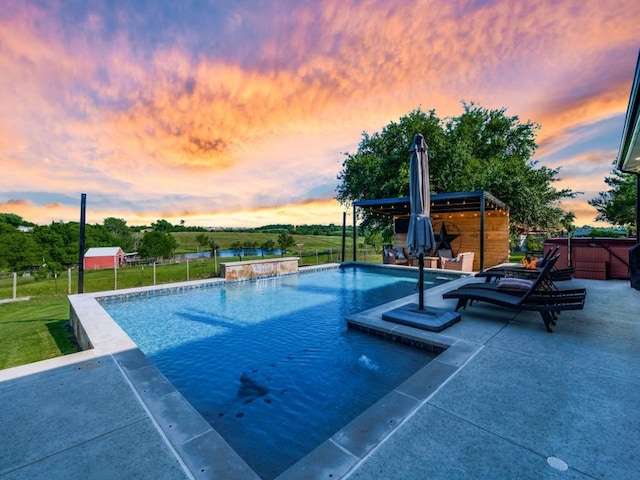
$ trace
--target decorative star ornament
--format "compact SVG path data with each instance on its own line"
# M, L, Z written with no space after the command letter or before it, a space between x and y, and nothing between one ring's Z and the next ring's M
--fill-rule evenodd
M445 223L443 221L439 233L435 235L436 243L436 251L441 249L445 249L452 250L451 242L459 236L459 234L449 234L446 229Z

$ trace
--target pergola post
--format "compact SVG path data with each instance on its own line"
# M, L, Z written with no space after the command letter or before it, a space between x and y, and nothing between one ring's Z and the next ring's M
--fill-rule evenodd
M484 261L485 239L485 193L483 190L481 194L480 205L480 252L479 267L481 272L484 271Z
M346 246L346 218L347 212L345 211L343 212L342 231L342 242L341 257L341 262L345 262Z
M354 204L353 209L353 259L354 263L356 261L357 239L356 215L356 207Z

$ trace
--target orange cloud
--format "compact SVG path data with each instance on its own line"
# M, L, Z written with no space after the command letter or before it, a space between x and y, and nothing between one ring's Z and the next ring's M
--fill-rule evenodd
M552 153L568 145L576 140L573 130L580 126L592 124L615 115L623 114L626 110L630 88L630 78L616 84L603 92L595 92L592 97L557 106L552 110L542 113L539 118L539 122L543 127L539 135L540 143L539 155L544 155Z
M595 219L598 213L596 209L587 203L586 199L581 200L579 199L569 199L561 201L562 208L566 210L574 213L575 217L574 225L579 227L585 225L597 226L602 227L609 226L604 222L596 222ZM590 199L594 197L589 197Z
M186 216L204 224L226 218L228 222L262 220L269 214L297 218L306 198L325 197L340 168L343 151L355 151L362 131L375 131L420 105L443 116L460 113L460 99L475 100L488 108L508 107L508 113L541 123L539 159L577 142L576 129L625 112L630 80L623 75L635 59L639 14L630 2L608 1L482 2L475 6L416 0L401 2L325 0L313 3L284 3L250 10L234 5L226 33L242 32L241 41L220 38L227 49L212 48L195 54L186 47L196 37L215 38L216 32L176 31L171 47L142 47L134 29L108 32L103 12L93 12L77 29L70 29L57 17L60 6L20 4L8 15L0 15L0 90L9 93L0 108L0 163L11 168L0 189L12 192L33 188L75 196L81 191L123 200L120 210L104 207L104 216L142 218ZM602 176L596 162L611 163L598 153L586 152L581 160L566 158L566 181L584 184L592 180L580 176L580 168L592 163L591 177ZM145 213L150 202L157 204L156 212ZM68 208L69 219L77 217L76 207ZM327 218L336 213L327 207ZM58 206L57 216L67 207Z
M18 215L27 221L39 224L48 224L53 220L73 218L73 214L71 209L65 207L58 203L54 204L49 204L39 207L27 200L21 199L12 199L0 203L0 212L7 213L12 213ZM79 208L78 206L76 217L79 219Z
M256 227L273 223L287 223L296 225L305 224L341 224L343 208L334 199L328 200L308 200L300 203L266 206L256 208L232 209L227 209L192 212L149 212L134 215L131 221L135 224L150 224L160 218L166 219L172 223L177 224L184 219L188 225L202 226L229 227Z

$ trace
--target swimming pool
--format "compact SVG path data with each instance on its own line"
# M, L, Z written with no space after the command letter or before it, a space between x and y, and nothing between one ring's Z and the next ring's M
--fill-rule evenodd
M350 267L249 282L234 283L159 296L102 301L103 306L153 362L252 468L264 478L272 478L302 457L432 359L434 354L376 338L360 332L347 329L344 319L350 314L415 293L415 272L398 271L397 275L382 274L381 270ZM445 278L427 277L427 283L443 283Z

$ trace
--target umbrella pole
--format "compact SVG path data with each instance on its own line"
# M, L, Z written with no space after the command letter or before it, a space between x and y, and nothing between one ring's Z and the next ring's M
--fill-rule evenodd
M419 280L418 284L419 292L419 299L418 310L424 310L424 290L423 286L424 282L424 254L420 253L418 261L419 271Z

